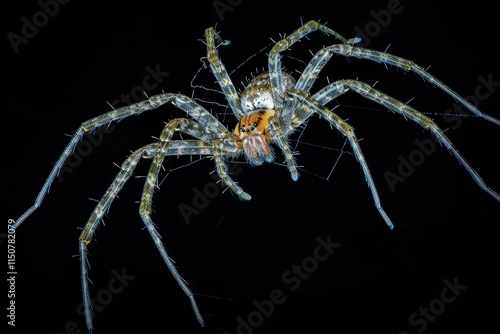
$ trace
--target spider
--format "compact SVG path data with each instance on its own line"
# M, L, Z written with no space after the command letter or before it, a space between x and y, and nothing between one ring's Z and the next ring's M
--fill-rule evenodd
M243 156L250 165L255 166L273 162L275 158L273 147L278 147L283 155L292 180L297 181L299 177L298 168L287 137L304 124L311 115L317 114L346 138L363 172L375 206L386 225L392 230L395 226L382 207L376 187L353 128L326 105L344 93L351 91L377 103L430 131L441 144L445 146L485 192L500 202L500 195L486 185L478 174L464 158L434 121L406 104L358 80L337 80L314 92L310 92L321 71L333 55L358 58L391 65L402 70L414 72L450 96L477 116L500 126L500 120L482 113L478 109L424 69L411 61L391 54L355 46L359 38L346 39L335 31L317 21L309 21L274 44L269 53L267 71L255 76L239 95L219 56L217 48L226 43L212 27L205 29L206 55L210 68L238 122L233 131L229 131L221 122L195 100L182 94L164 93L153 96L143 101L105 113L82 123L58 159L41 189L34 204L11 226L14 231L39 207L59 171L84 135L105 125L170 103L187 114L188 118L177 118L170 120L162 130L158 141L142 147L131 153L122 164L118 173L94 209L79 238L79 248L82 290L85 319L89 331L93 330L91 301L88 280L87 251L95 231L114 199L130 177L141 158L153 159L144 184L139 209L139 215L170 272L189 300L198 322L204 327L204 320L191 291L178 272L164 245L151 217L153 196L164 159L168 156L199 155L212 157L215 164L215 170L222 183L230 189L241 200L250 200L251 196L234 181L228 172L227 160ZM281 57L292 45L315 31L320 31L341 42L320 49L309 62L298 79L282 69ZM187 134L194 139L172 139L175 133Z

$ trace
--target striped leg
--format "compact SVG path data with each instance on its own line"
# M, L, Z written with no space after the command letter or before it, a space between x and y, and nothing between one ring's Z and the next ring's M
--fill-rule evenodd
M75 133L70 141L54 165L49 175L43 185L35 201L34 205L21 215L12 226L12 229L17 229L22 223L28 217L40 206L50 187L67 159L73 152L85 133L89 133L98 128L111 122L118 121L133 115L137 115L143 112L155 109L164 104L171 102L187 112L190 116L209 131L213 133L220 133L228 130L220 122L205 109L191 99L181 94L177 94L163 93L152 97L146 100L102 114L83 123Z
M388 227L392 230L394 226L390 219L382 207L380 201L379 196L377 191L369 169L352 127L329 109L315 101L305 93L298 91L292 90L287 93L292 97L296 99L309 108L313 112L318 113L321 117L325 119L347 138L353 150L353 152L357 160L360 165L365 176L365 179L372 194L375 206L384 220Z
M288 36L277 42L269 53L268 63L270 84L274 103L276 109L282 109L285 98L281 68L281 53L285 51L298 41L314 31L321 31L338 39L344 43L349 41L333 30L315 21L309 21L293 32ZM271 119L270 122L271 130L274 134L273 137L276 143L281 149L284 155L287 166L293 180L297 180L299 176L296 163L293 157L292 151L286 139L289 132L287 129L281 129L277 120ZM290 119L289 115L282 114L281 116L284 126L288 128L290 123L285 120ZM295 109L292 106L291 110Z
M371 192L375 206L389 228L392 230L394 226L389 217L385 212L380 203L380 199L369 169L362 151L352 127L336 114L321 104L313 100L310 96L303 92L292 90L287 92L292 97L296 99L306 106L313 112L318 114L336 128L339 132L345 136L351 145L354 155L358 161L365 176L365 179Z
M114 180L108 188L103 196L96 206L85 226L80 236L79 247L81 271L81 280L83 299L84 313L85 319L89 332L93 330L92 317L92 310L90 292L88 284L88 271L87 248L91 240L105 213L107 213L113 201L131 176L137 165L141 157L146 158L155 157L159 143L154 143L145 146L133 152L125 161L121 166L119 171ZM193 140L188 140L182 141L173 141L167 151L165 155L207 155L212 154L212 149L206 144L201 141ZM158 246L157 233L154 233L154 240L158 247L163 249L160 251L170 271L179 283L190 299L197 318L203 325L203 321L197 307L192 294L186 286L184 282L180 277L175 267L171 265L171 261L162 245ZM150 227L148 230L151 233Z
M441 81L421 67L414 63L401 57L396 56L386 53L353 46L351 45L344 44L342 45L334 45L325 49L329 52L349 57L356 57L362 59L369 59L369 60L394 66L403 69L407 71L411 71L419 75L426 81L434 85L446 93L474 114L488 121L500 126L500 120L483 113L477 108L446 85Z
M296 30L288 36L277 42L269 53L268 63L270 75L270 81L274 102L277 109L282 107L284 97L285 99L284 92L283 83L281 75L281 52L285 51L298 41L311 33L318 30L335 37L344 43L350 42L348 40L333 30L315 21L309 21Z
M277 119L273 116L269 121L269 125L274 141L282 151L285 158L285 161L290 174L293 181L297 181L299 177L296 161L293 155L293 151L286 139L286 135L280 125Z
M308 93L319 74L319 73L334 54L342 55L348 57L354 57L362 59L367 59L376 62L391 65L406 71L411 71L421 76L425 81L434 85L465 107L474 114L484 119L497 125L500 125L500 120L483 113L441 81L421 67L409 60L388 53L357 47L346 43L344 44L338 44L326 47L317 52L306 67L297 82L295 89Z
M349 127L336 115L329 110L325 108L323 104L328 103L332 97L334 98L350 89L364 97L386 107L390 110L403 116L413 121L417 124L425 129L430 130L433 134L455 157L459 162L468 172L476 183L487 193L495 199L500 202L500 195L486 185L484 181L465 159L434 121L407 105L377 90L365 83L354 80L341 80L327 86L312 97L303 92L294 90L287 92L293 97L298 100L309 108L300 108L304 113L300 118L306 118L310 116L305 114L315 112L326 119L348 138L356 156L362 167L368 184L370 188L377 208L385 220L386 218L385 212L379 208L380 204L377 192L374 185L358 144L354 140L354 133L350 134ZM389 226L390 221L386 220Z
M226 131L221 134L227 139L225 140L216 139L221 135L209 131L208 129L189 119L180 118L169 121L164 128L160 136L156 154L154 158L147 176L143 190L141 201L140 211L141 217L143 214L150 215L152 212L152 202L154 191L157 186L158 175L165 157L172 142L173 135L177 132L184 133L208 143L217 149L217 155L230 153L234 153L240 150L237 143L233 139L234 135ZM219 174L219 168L217 168L218 175L222 178L223 182L236 193L242 195L241 199L246 199L250 196L243 191L225 174L223 175Z
M425 129L431 131L441 144L445 146L450 152L467 171L478 185L478 186L495 199L500 202L500 195L488 186L480 176L467 161L444 133L434 121L407 105L377 90L365 83L353 80L345 80L344 82L348 87L362 96L386 107L393 112L400 114L406 118L411 120Z
M151 217L154 190L157 186L158 175L164 159L169 153L172 143L174 143L171 139L175 132L181 132L193 136L210 143L212 152L216 160L216 170L222 181L236 193L242 199L248 200L252 197L245 192L227 175L225 163L222 160L222 155L230 152L234 152L239 149L237 143L232 140L232 133L224 132L228 140L224 141L219 139L214 139L215 134L210 132L205 128L193 121L188 119L173 119L164 128L160 136L156 149L155 155L149 171L147 175L142 194L139 213L159 252L172 275L181 288L188 297L191 303L194 312L200 324L204 327L204 322L193 295L186 283L178 273L173 262L168 255L160 236Z
M235 182L232 179L228 174L228 170L227 165L224 158L224 143L220 140L216 140L213 145L214 157L217 175L221 178L222 182L238 196L242 200L251 200L251 195L247 193Z
M219 35L215 32L214 28L209 28L205 30L207 50L207 56L212 72L220 86L229 104L229 106L237 119L240 120L243 114L240 103L240 98L225 67L219 57L217 49L216 40L223 42Z

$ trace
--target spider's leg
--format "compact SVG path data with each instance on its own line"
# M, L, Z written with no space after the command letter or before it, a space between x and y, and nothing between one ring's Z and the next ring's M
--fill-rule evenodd
M240 103L240 98L225 67L219 57L217 49L216 40L223 41L212 27L206 29L205 33L207 49L207 56L212 72L220 86L236 118L240 120L243 114Z
M299 173L297 167L296 161L293 155L293 151L286 139L286 133L284 133L282 127L281 129L280 123L275 117L269 118L269 125L274 141L282 151L283 155L284 155L286 164L291 176L293 181L297 181L299 177Z
M342 81L338 81L330 84L311 96L312 99L322 105L325 105L348 91L348 87L341 82ZM314 112L307 107L302 105L298 106L301 100L295 99L293 103L294 107L293 112L291 116L291 120L288 127L285 132L287 135L294 131L298 127L306 121Z
M55 178L64 164L66 160L73 152L77 145L80 141L85 132L84 128L81 126L75 133L70 141L65 148L63 152L56 162L53 167L36 198L35 203L19 217L11 227L14 230L18 228L37 208L41 206L42 201L48 192Z
M338 54L350 57L355 57L392 65L407 71L412 71L418 74L426 81L433 84L456 100L470 111L480 117L495 124L500 125L500 120L481 112L473 105L455 92L442 82L421 67L410 61L403 58L386 53L354 46L348 43L329 46L322 49L317 52L308 64L297 81L294 89L309 93L321 70L334 54ZM288 134L305 121L311 113L306 110L297 110L297 101L293 101L291 107L293 113L290 118L290 122L285 123L288 128L285 134ZM325 97L330 101L339 95L344 93L347 88L344 84L335 83L339 89L327 88L328 92L324 89L311 97L322 104L327 103L320 101Z
M209 130L215 133L222 132L227 130L218 120L205 109L189 98L180 94L163 93L153 96L146 100L102 114L83 123L76 132L54 165L49 175L43 185L35 201L34 205L21 215L11 227L14 230L40 206L50 187L67 159L73 152L85 133L89 133L102 126L107 125L112 122L121 120L130 116L139 114L149 110L155 109L164 104L172 102L183 109L194 119Z
M452 153L459 162L469 173L475 182L487 193L498 201L500 201L500 195L488 186L476 171L472 167L434 121L411 107L377 90L365 83L354 80L341 80L326 87L314 95L312 99L321 104L327 103L330 99L329 95L333 90L336 97L339 92L344 92L348 89L339 87L346 86L362 96L386 107L390 110L403 116L413 121L425 129L430 130L435 137Z
M216 169L217 173L224 183L234 191L241 199L248 200L252 197L245 192L228 176L225 168L221 168L221 163L220 158L221 152L232 154L242 151L238 143L235 139L235 135L224 130L221 134L210 132L208 128L188 119L180 118L169 121L164 128L159 138L159 144L158 149L147 176L143 191L141 202L141 212L152 213L152 198L158 177L164 158L169 147L172 142L171 139L176 132L184 133L213 145L214 156L216 157Z
M112 202L131 175L141 157L147 151L148 147L144 147L137 150L130 155L122 165L119 172L95 208L91 216L85 226L80 236L79 246L81 273L81 280L83 299L84 315L87 327L90 333L93 329L92 318L93 318L90 293L88 282L87 246L91 241L95 230L99 224L103 216L108 210Z
M281 75L281 57L280 53L290 48L293 44L312 32L319 30L327 34L335 37L344 43L348 43L349 41L335 31L315 21L309 21L290 34L290 35L277 42L269 53L268 64L270 75L270 83L274 101L276 108L280 108L283 104L284 94L283 83Z
M114 180L94 209L80 236L79 248L81 272L81 279L84 313L86 324L90 332L92 331L92 310L89 286L88 285L88 277L87 248L89 244L92 240L93 236L103 217L108 211L113 201L131 176L141 157L148 158L155 156L158 147L158 143L154 143L145 146L133 152L121 166L119 171ZM182 141L173 141L165 155L207 155L212 154L211 148L201 141L193 140L186 140Z
M177 271L173 262L168 255L160 236L151 217L154 190L157 186L158 175L164 160L171 146L172 142L171 137L177 132L185 133L201 140L212 144L213 153L216 159L217 172L224 182L243 199L250 199L250 195L247 194L228 177L225 170L225 165L219 161L220 157L219 144L229 153L237 153L240 149L238 144L233 138L234 135L228 132L222 132L222 136L228 140L214 139L215 134L211 132L206 128L191 120L182 118L172 120L165 126L160 136L155 156L152 163L145 182L141 198L139 213L159 252L172 275L191 302L193 310L200 324L204 327L204 321L196 303L193 294Z
M155 225L151 218L149 214L145 212L140 213L142 219L144 223L163 259L169 270L176 281L181 288L188 297L191 303L192 308L198 321L200 325L204 327L205 323L200 311L195 300L194 295L189 288L184 280L180 275L177 270L173 261L169 256L161 240L161 237L157 230L156 231Z
M398 56L383 52L368 49L354 46L346 43L347 44L338 44L326 47L317 52L309 64L296 85L296 89L308 92L314 81L314 79L334 53L348 57L354 57L362 59L366 59L380 63L388 64L407 71L411 71L421 76L426 81L434 85L479 117L500 126L500 120L487 114L481 112L478 108L462 97L441 81L421 67L413 62Z
M379 196L366 161L353 129L350 125L343 120L336 114L319 103L315 101L307 94L303 92L294 90L291 90L287 92L291 97L296 99L313 111L317 113L331 124L342 134L347 138L352 148L354 154L357 160L360 165L365 176L365 179L371 192L375 206L389 228L393 230L394 226L390 219L382 207L380 201Z
M223 183L229 187L240 199L245 200L251 200L251 195L247 193L234 181L232 179L228 174L227 169L227 165L224 158L225 151L228 152L224 148L225 145L223 141L219 140L215 140L213 147L216 170L218 175L221 179Z
M137 165L140 158L151 158L156 156L159 143L154 143L145 146L133 152L125 161L121 166L120 170L112 183L108 188L96 206L84 228L80 236L81 240L85 241L85 244L89 244L96 229L104 214L108 212L110 206L132 174ZM176 140L170 142L170 145L166 151L164 156L179 155L208 155L213 154L212 148L207 144L199 140Z
M345 80L344 83L350 88L364 97L382 105L394 112L401 114L406 118L410 119L425 129L430 130L435 137L452 153L459 162L468 172L477 184L487 193L498 201L500 202L500 195L490 188L466 160L450 140L433 120L407 105L377 90L365 83L354 80Z

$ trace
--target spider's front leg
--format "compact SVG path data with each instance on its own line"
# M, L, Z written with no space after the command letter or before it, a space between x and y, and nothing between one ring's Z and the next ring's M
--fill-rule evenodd
M265 120L265 127L269 126L269 130L273 135L265 140L261 140L259 136L247 136L243 141L247 143L242 148L245 153L245 156L251 165L260 165L262 161L271 162L274 158L267 146L267 141L274 141L280 148L285 156L287 166L293 180L297 180L299 175L292 151L286 140L286 135L281 128L280 121L276 118L279 116L273 116ZM216 41L224 42L212 27L205 30L207 50L207 56L212 72L221 88L235 117L240 121L246 121L245 118L254 115L259 115L258 110L254 113L245 106L244 100L245 91L240 98L225 67L218 56ZM281 110L281 102L282 94L272 94L273 83L269 86L269 78L265 72L261 76L257 76L253 81L255 85L251 88L262 88L257 95L267 95L261 100L273 100L272 104L262 110ZM284 40L278 43L282 46L292 44L312 31L316 30L320 30L328 34L333 35L346 43L347 40L334 31L314 21L310 21ZM279 53L286 49L275 46L272 51L273 56L269 58L270 72L271 76L275 70L280 73L274 76L274 81L278 80L279 84L273 87L277 89L282 93L293 79L287 74L282 75L280 68ZM237 185L228 180L226 184L238 194L240 198L245 199L238 189Z
M224 147L226 146L224 140L216 140L213 145L214 157L217 175L220 177L222 182L230 189L242 200L251 200L251 195L246 192L229 176L227 164L224 158L226 149L225 151Z
M207 56L212 72L220 86L226 98L233 113L238 120L244 115L241 108L239 96L225 67L219 57L217 49L216 40L223 41L213 28L207 28L205 32L207 49Z
M304 24L293 32L288 36L277 42L269 53L268 64L270 76L270 83L274 100L276 104L276 108L281 108L281 106L285 97L284 94L286 90L283 83L283 76L281 60L281 53L287 50L295 43L301 39L315 31L321 31L328 35L333 36L338 39L343 43L347 43L351 44L359 41L359 39L347 39L335 31L320 23L312 20Z

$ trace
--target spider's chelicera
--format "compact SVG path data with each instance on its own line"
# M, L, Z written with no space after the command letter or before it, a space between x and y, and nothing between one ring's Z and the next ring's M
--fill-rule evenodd
M354 131L350 125L325 105L349 90L381 105L430 131L441 144L446 147L483 190L500 202L500 195L486 185L478 174L463 157L434 121L411 107L389 96L358 80L338 80L314 92L310 92L320 72L333 55L359 58L391 65L406 71L413 72L443 91L476 115L499 126L499 120L481 112L474 106L424 69L411 61L387 53L354 46L360 40L356 38L348 40L326 26L315 21L309 21L275 44L269 53L267 71L255 77L239 95L218 55L217 45L224 42L212 27L205 30L208 63L232 111L238 122L233 132L229 130L208 111L186 95L166 93L153 96L144 101L111 111L84 122L77 131L53 168L34 203L11 227L15 229L40 206L52 182L84 134L115 121L150 110L170 102L190 117L170 120L163 129L158 141L137 149L123 163L116 177L96 206L82 232L79 244L85 319L89 330L93 329L91 303L88 282L87 248L97 227L113 201L133 172L141 157L153 160L145 181L140 204L139 214L169 270L189 299L199 323L203 326L204 320L198 308L193 294L179 274L173 262L168 255L151 218L153 193L157 183L159 171L166 156L179 155L203 155L213 157L217 174L225 185L242 200L250 200L251 196L242 189L229 175L226 161L242 154L253 167L274 160L273 144L281 151L292 179L297 180L299 176L296 163L287 138L313 114L318 115L346 137L366 179L376 208L389 228L393 230L393 224L381 205L375 185ZM341 42L323 48L314 55L297 80L282 70L281 54L299 40L311 33L318 30L335 38ZM196 139L173 140L173 135L179 132Z

